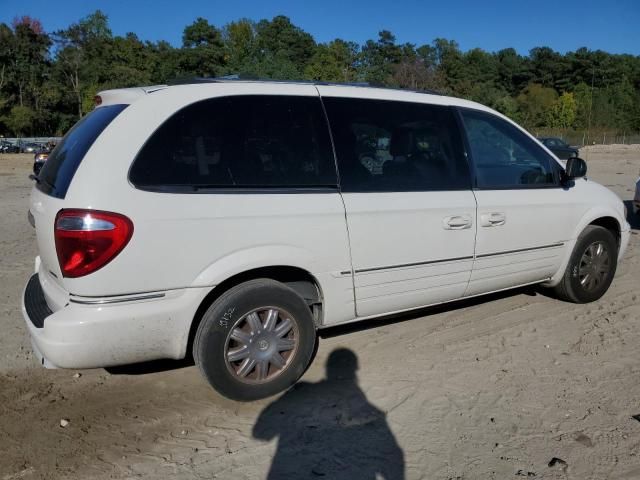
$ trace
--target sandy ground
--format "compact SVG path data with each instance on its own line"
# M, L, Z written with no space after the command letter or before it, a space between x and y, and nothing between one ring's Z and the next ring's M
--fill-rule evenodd
M384 322L374 322L324 333L316 359L300 384L280 398L239 405L222 399L206 385L194 366L164 363L111 370L51 371L40 368L32 357L19 307L21 290L32 269L35 248L34 233L26 219L30 157L0 156L0 324L0 480L29 479L96 478L264 479L270 470L285 472L283 478L376 478L443 479L608 479L640 479L640 419L640 364L640 251L639 220L634 218L631 242L611 289L598 303L574 306L545 296L534 289L520 290ZM640 166L640 147L598 146L581 153L589 162L589 175L629 201ZM348 347L358 358L357 378L349 375L348 361L325 379L325 365L331 352ZM364 468L357 476L345 474L351 464ZM65 429L60 426L61 418L70 421Z

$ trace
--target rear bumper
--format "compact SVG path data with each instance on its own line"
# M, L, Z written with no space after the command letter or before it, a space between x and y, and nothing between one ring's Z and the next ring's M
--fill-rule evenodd
M48 306L38 275L34 274L28 282L23 295L22 310L31 338L34 354L42 365L48 368L97 368L165 358L179 359L185 356L189 330L196 310L209 289L193 288L163 292L163 297L142 299L138 296L127 299L118 299L118 303L102 303L82 304L71 301L54 312Z

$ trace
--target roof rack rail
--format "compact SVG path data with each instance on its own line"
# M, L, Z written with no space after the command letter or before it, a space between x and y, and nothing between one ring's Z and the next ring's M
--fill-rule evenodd
M362 87L401 91L434 95L444 95L436 90L416 90L397 87L392 87L366 82L333 82L310 80L290 80L261 78L243 74L231 74L229 75L214 77L180 77L166 83L171 86L176 85L201 84L208 83L221 83L238 81L255 82L293 84L303 84L323 86L339 86Z
M212 77L179 77L174 79L173 79L166 82L168 86L183 85L195 84L208 83L216 83L220 81L216 78Z
M441 96L446 95L436 90L428 89L414 89L399 87L393 87L376 84L371 85L372 88L378 88L388 90L401 91L415 93L419 93L433 95L437 95Z

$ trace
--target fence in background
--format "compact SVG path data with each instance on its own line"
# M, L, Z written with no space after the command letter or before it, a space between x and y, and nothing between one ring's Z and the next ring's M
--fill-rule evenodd
M532 133L537 137L559 137L571 145L580 146L602 144L640 144L640 132L625 132L601 130L583 131L548 129L531 129Z
M55 143L59 142L61 139L61 137L23 137L19 138L11 137L0 137L0 141L6 141L15 144L21 143L23 144L30 143L45 144L51 141Z
M541 128L539 129L530 129L531 133L537 137L557 137L562 139L571 145L578 146L601 144L640 144L640 132L624 132L600 130L592 130L591 132L570 130L546 129ZM33 137L11 138L4 138L0 137L0 141L7 141L13 144L22 143L35 143L43 145L51 141L58 144L62 137Z

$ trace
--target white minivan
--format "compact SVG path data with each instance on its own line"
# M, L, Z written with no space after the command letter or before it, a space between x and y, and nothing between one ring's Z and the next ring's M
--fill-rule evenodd
M535 138L507 118L477 103L434 94L344 85L211 79L197 83L104 91L97 98L99 105L67 133L38 175L30 199L29 217L36 230L39 254L24 293L23 311L36 355L45 367L93 368L165 358L181 359L191 353L205 377L219 393L236 400L254 400L285 390L303 374L313 354L318 329L531 284L553 288L558 296L571 302L593 302L607 291L630 236L622 201L606 188L584 177L587 165L579 158L569 159L565 168Z

